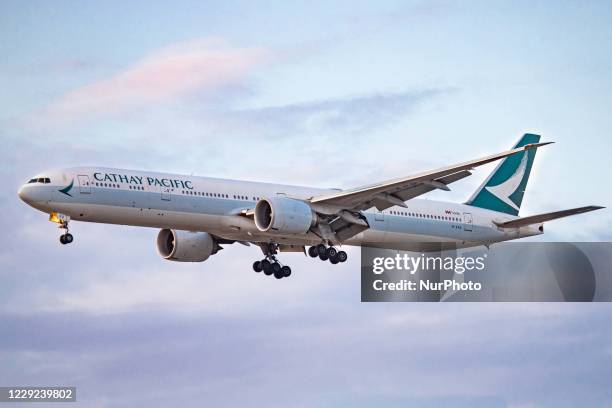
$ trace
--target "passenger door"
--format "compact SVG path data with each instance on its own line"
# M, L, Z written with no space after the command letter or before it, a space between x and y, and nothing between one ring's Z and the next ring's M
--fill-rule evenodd
M470 213L463 213L464 227L464 231L472 231L473 221L472 214Z
M172 189L168 187L160 186L160 188L161 200L166 201L171 201L171 193Z
M374 221L373 226L371 223L371 228L374 233L375 240L382 242L386 242L387 230L387 222L385 219L385 215L382 211L376 210L374 217Z
M90 180L88 176L86 175L78 175L77 177L79 185L79 190L81 194L91 194L91 189Z

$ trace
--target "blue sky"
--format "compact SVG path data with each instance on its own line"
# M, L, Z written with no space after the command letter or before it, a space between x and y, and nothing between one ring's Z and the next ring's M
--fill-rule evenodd
M255 248L229 247L203 264L179 265L159 259L154 246L155 230L78 223L71 228L77 240L69 247L59 247L56 230L43 215L19 202L15 193L21 183L42 169L75 165L101 165L328 187L351 187L472 158L509 148L525 131L542 133L543 140L557 142L539 151L520 214L527 214L591 204L609 206L612 196L607 184L612 128L612 4L605 2L240 2L1 2L0 7L0 106L1 174L5 182L0 198L7 226L0 240L0 384L75 384L86 406L200 406L202 400L214 405L328 406L385 404L391 406L550 406L595 405L610 397L610 334L608 305L532 304L427 305L423 304L360 304L358 250L350 249L350 262L334 268L289 254L294 276L277 282L250 272L250 263L261 256ZM609 241L612 222L608 209L549 224L544 240ZM429 197L462 202L483 181L490 167L455 185L452 192L435 192Z

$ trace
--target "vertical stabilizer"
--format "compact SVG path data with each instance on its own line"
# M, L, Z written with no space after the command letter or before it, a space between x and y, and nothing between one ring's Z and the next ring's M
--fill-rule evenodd
M504 158L491 174L466 203L472 206L488 209L513 215L518 215L528 181L530 173L537 149L530 149L523 152ZM514 147L515 148L539 142L541 136L534 134L525 134Z

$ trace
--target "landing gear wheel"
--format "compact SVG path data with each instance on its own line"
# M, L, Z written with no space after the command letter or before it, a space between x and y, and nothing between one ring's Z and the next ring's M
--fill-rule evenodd
M326 253L321 253L323 254L319 254L319 259L323 261L329 260L328 259L328 257Z
M73 238L72 234L68 233L66 233L60 236L60 243L64 244L68 244L72 243L74 238Z
M337 255L333 257L330 257L329 259L332 264L336 264L340 262Z
M275 262L271 264L271 268L273 272L275 275L275 277L277 273L280 273L281 269L281 265L277 262Z
M326 254L327 249L325 245L324 244L320 244L315 248L317 248L317 252L319 256Z
M308 253L310 257L314 258L318 256L318 250L316 246L312 246L308 249Z
M338 251L334 248L333 247L329 247L328 249L327 247L326 254L329 259L330 259L334 258L337 254Z
M283 266L281 269L281 273L282 273L284 277L289 277L291 274L291 270L289 266Z
M277 279L282 279L284 276L283 272L279 269L279 270L274 272L274 277Z
M339 251L337 255L337 258L339 262L346 262L346 261L348 257L347 253L344 251Z
M273 273L271 263L267 260L265 259L261 261L261 266L264 273L264 274L268 276L272 274Z
M261 272L263 269L261 263L261 261L255 261L253 264L253 270L256 272Z

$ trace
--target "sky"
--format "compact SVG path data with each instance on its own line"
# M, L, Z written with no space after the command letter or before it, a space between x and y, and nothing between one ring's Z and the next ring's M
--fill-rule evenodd
M91 407L212 406L432 406L501 407L598 406L611 398L612 350L608 304L361 304L358 249L349 247L349 262L335 266L293 254L282 255L293 268L292 278L279 281L252 272L251 263L262 256L256 247L230 246L203 263L183 264L161 260L155 248L156 229L73 223L74 244L60 246L56 227L42 214L19 201L15 191L31 176L47 168L96 165L323 187L349 188L459 162L507 149L526 131L556 143L539 150L521 210L521 216L585 205L610 205L612 193L607 184L612 127L612 5L608 2L525 1L223 2L1 1L0 6L0 174L3 180L0 199L6 222L0 243L0 385L76 385L79 405ZM612 218L607 209L550 223L541 241L610 241ZM431 192L427 198L463 202L492 169L489 165L454 185L451 192Z

